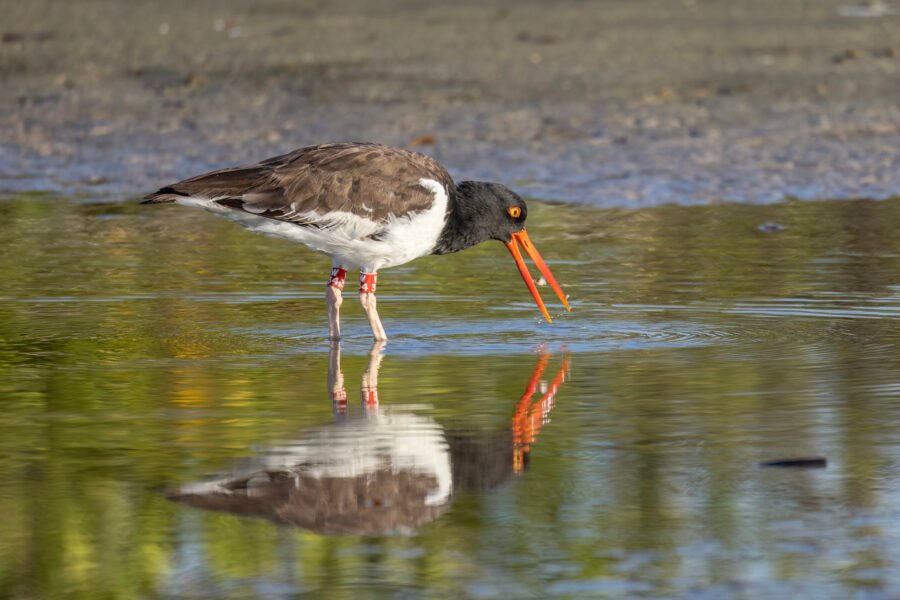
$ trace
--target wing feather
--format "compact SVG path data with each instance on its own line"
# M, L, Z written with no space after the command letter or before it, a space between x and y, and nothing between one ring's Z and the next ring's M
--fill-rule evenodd
M265 217L304 226L326 227L338 220L343 212L381 224L428 209L433 201L433 193L419 183L423 179L434 179L449 189L453 184L451 177L437 161L425 155L378 144L364 143L338 143L303 148L250 165L214 171L170 185L147 197L146 202L174 201L179 195L214 199L223 206Z

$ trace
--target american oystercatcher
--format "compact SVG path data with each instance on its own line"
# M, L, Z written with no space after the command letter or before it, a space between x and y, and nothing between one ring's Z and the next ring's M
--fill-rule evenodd
M528 289L548 322L552 321L523 260L516 242L523 247L568 311L568 300L523 228L528 210L521 197L499 183L465 181L456 185L442 165L426 155L374 143L333 143L302 148L255 164L216 170L165 187L145 197L144 204L172 203L200 207L237 222L254 231L299 242L332 258L333 267L326 288L330 340L340 339L339 311L347 270L360 269L360 299L376 340L387 339L376 309L375 293L378 269L401 265L423 255L453 253L493 238L506 244Z

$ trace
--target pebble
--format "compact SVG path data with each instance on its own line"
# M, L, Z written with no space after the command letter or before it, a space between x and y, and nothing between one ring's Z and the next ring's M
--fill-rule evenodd
M848 61L857 59L861 56L859 51L853 48L851 48L835 55L831 57L831 62L835 64L840 64Z

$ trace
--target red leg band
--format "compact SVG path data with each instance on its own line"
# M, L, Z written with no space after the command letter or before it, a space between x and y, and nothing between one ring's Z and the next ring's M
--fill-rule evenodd
M359 293L376 293L376 287L377 273L360 273L360 284Z
M332 391L332 396L333 410L338 414L345 415L348 410L348 406L346 390L343 388Z
M345 283L346 276L347 272L345 269L338 267L333 267L332 269L330 278L326 286L336 287L339 290L343 290Z

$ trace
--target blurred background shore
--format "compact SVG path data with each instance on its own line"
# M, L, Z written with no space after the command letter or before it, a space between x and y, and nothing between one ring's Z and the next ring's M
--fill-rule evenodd
M770 202L787 198L890 197L900 189L900 16L892 5L846 1L758 0L751 2L688 0L577 2L379 2L197 1L193 2L84 0L77 2L0 0L0 190L76 190L93 196L128 197L205 169L259 159L305 145L338 140L370 140L414 148L442 159L456 178L497 179L532 197L632 207L669 203Z

